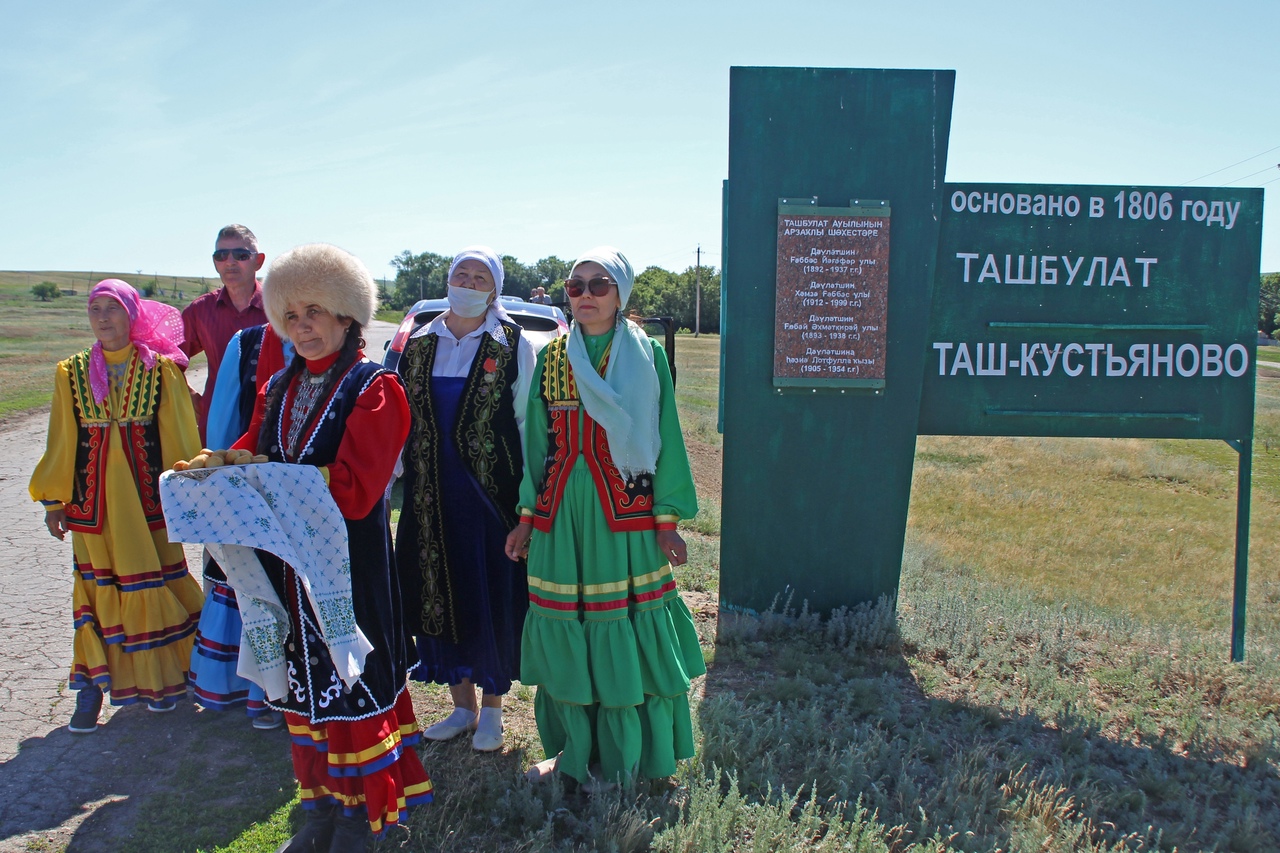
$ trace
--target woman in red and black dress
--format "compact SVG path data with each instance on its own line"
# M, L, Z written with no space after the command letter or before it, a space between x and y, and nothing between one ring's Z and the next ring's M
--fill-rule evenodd
M271 554L257 552L280 599L290 611L290 632L283 651L291 685L283 701L268 703L284 713L293 743L293 763L309 820L282 850L294 853L363 851L367 835L402 820L405 807L431 801L432 785L412 746L420 735L405 681L410 664L384 494L410 427L409 409L399 377L364 358L360 329L370 321L377 296L373 279L358 259L333 246L314 244L295 248L274 261L263 288L266 311L276 332L291 339L296 353L290 364L269 381L258 401L250 427L236 447L267 455L271 461L319 466L347 526L353 606L357 626L373 646L356 683L345 686L335 671L298 573Z

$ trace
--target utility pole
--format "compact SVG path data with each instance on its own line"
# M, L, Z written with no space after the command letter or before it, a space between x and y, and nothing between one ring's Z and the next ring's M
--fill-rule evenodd
M695 308L695 338L700 335L700 314L701 298L700 275L700 243L697 248L697 258L695 272L695 289L696 293Z

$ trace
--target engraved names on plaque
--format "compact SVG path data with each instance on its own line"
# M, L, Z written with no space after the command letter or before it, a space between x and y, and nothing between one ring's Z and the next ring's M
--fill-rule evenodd
M884 387L890 232L890 208L887 201L854 201L849 208L821 207L782 198L778 210L774 372L775 387L858 387L878 390Z

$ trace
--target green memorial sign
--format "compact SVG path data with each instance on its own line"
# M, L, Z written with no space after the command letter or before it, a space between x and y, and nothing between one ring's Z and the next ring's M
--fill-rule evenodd
M721 510L721 612L763 610L791 595L820 612L897 592L915 444L931 278L941 215L954 71L734 67L730 73L729 172L725 187L722 325L723 496Z
M1262 197L1261 190L1060 185L948 184L939 244L919 429L922 434L1083 436L1246 439L1252 436Z
M1244 650L1259 278L1263 194L1261 189L994 184L948 184L939 244L919 424L921 434L1132 437L1226 440L1239 454L1231 658L1242 661Z
M859 69L735 68L731 69L729 177L725 182L722 280L721 417L724 459L721 556L721 615L762 609L791 594L819 613L897 592L917 434L1134 437L1225 439L1240 453L1232 658L1243 658L1262 196L1258 189L944 183L954 72Z

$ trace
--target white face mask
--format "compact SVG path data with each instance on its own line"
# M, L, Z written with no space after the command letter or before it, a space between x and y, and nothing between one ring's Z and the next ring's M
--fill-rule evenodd
M486 311L493 291L479 291L467 288L448 285L448 299L451 312L465 318L474 318L482 315Z

